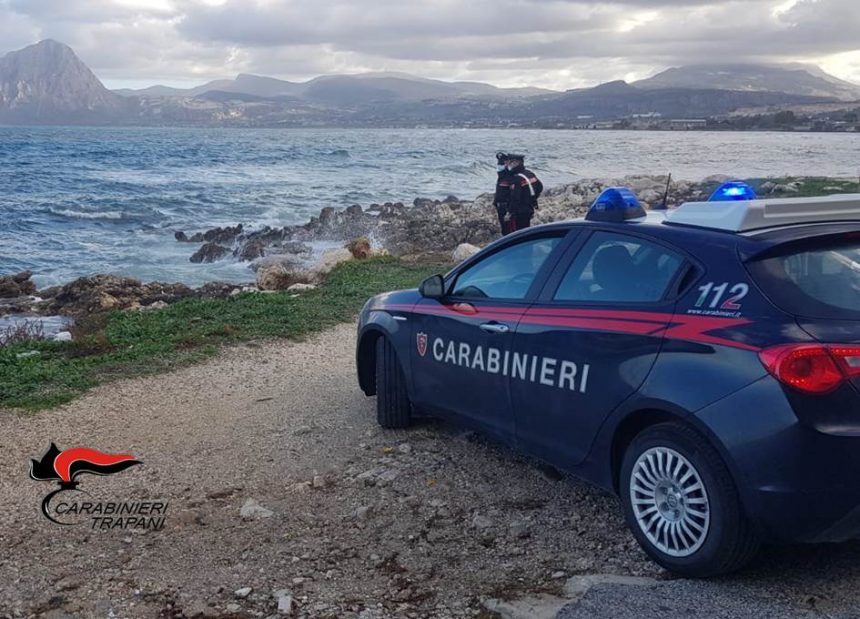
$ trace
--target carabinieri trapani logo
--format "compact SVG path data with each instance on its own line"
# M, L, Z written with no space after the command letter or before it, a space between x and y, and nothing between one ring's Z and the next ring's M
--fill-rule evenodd
M104 453L90 448L75 448L62 451L52 442L48 450L40 460L31 459L30 478L39 481L56 481L59 487L44 497L41 507L43 515L52 522L63 525L82 524L88 520L92 521L91 528L99 530L118 529L142 529L159 530L163 528L167 506L167 501L104 501L93 499L91 494L77 488L81 483L77 478L84 473L101 476L116 474L143 462L132 455Z

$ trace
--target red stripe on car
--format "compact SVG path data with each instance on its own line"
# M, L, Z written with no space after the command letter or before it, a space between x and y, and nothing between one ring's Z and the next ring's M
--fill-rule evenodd
M669 339L719 345L755 351L761 348L732 339L711 335L707 332L740 326L752 322L746 319L672 314L668 313L620 310L576 309L545 307L518 308L491 306L477 307L468 303L459 303L451 305L390 305L379 309L395 311L408 311L426 315L488 319L509 320L531 325L564 327L663 337Z

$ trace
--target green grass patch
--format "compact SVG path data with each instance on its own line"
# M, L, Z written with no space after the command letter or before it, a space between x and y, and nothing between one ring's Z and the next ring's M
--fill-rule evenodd
M93 386L118 379L163 372L208 358L224 344L267 338L299 339L337 324L352 320L369 297L384 291L415 286L424 278L445 268L432 265L406 265L390 257L344 263L333 270L323 287L296 296L286 292L268 294L250 293L224 299L188 299L159 310L136 312L114 312L79 324L74 342L28 342L0 348L0 407L39 410L66 403ZM38 351L38 355L18 356L31 351Z

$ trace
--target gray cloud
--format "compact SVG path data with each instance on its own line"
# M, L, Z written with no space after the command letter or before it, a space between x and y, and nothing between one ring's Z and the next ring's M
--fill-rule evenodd
M815 61L847 78L860 81L860 19L855 0L622 0L607 2L580 0L425 0L416 3L393 0L104 0L0 0L0 41L8 50L47 36L70 43L104 80L196 82L244 71L297 79L333 71L400 70L446 79L488 80L503 85L534 85L569 88L612 79L641 77L669 66L697 62L752 61Z

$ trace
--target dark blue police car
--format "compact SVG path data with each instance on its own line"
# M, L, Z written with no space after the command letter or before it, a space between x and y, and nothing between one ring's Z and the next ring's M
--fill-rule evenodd
M446 274L426 279L419 289L382 294L368 301L360 316L357 350L358 380L366 395L377 395L378 423L387 428L404 428L415 415L450 416L492 434L545 461L619 494L629 527L648 554L665 568L688 576L709 576L740 568L765 541L844 541L860 534L860 195L760 200L742 183L722 186L710 200L646 214L630 191L616 188L603 192L584 219L535 227L501 239Z

